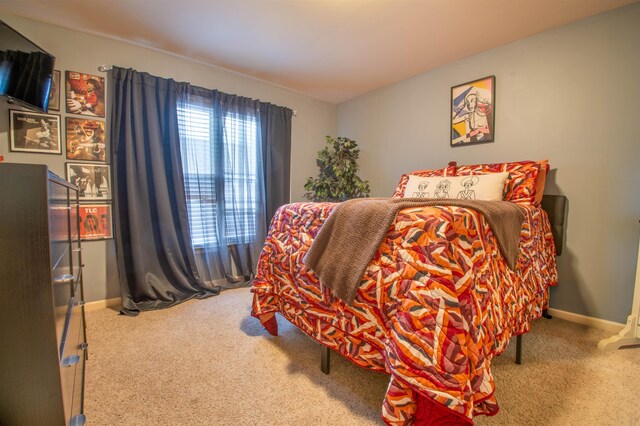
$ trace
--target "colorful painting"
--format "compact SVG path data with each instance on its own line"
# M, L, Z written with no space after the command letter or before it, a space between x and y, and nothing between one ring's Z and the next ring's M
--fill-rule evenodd
M65 93L66 95L66 112L69 113L93 116L101 117L105 117L105 108L104 95L105 81L103 77L71 71L66 71Z
M96 120L71 117L66 117L65 127L66 145L66 158L70 160L95 161L105 162L106 158L105 141L105 122L101 120Z
M80 234L81 240L100 240L113 238L111 206L110 204L104 204L84 205L85 204L79 206L80 218Z
M61 154L60 131L60 116L54 115L15 110L10 110L10 151L25 152L48 154Z
M495 76L490 76L456 86L451 88L451 139L450 143L452 147L491 142L495 140Z

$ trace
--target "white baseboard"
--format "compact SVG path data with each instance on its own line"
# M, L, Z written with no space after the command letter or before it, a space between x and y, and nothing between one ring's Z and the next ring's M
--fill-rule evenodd
M90 302L85 303L84 308L85 306L85 312L89 311L93 311L110 307L115 306L121 306L121 297L107 299Z
M615 334L620 332L625 326L625 324L610 321L587 316L569 312L552 308L548 308L548 312L554 317L568 321L604 330Z

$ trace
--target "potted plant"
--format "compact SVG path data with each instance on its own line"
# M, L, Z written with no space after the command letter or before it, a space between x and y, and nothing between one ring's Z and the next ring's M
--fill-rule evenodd
M318 177L309 177L303 188L308 191L304 196L311 201L341 202L353 198L368 197L370 190L368 181L363 181L357 174L359 168L357 161L360 151L356 142L348 138L342 137L334 138L326 136L327 147L318 152L317 164L320 170Z

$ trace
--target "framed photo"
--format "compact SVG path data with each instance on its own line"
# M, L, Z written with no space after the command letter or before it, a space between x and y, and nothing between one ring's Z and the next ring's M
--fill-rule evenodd
M58 70L54 70L53 73L52 83L50 91L48 110L59 111L60 109L60 88L61 72Z
M83 204L79 206L80 218L80 237L82 241L93 240L113 239L112 220L112 213L111 204Z
M104 165L81 163L73 163L67 162L66 166L67 180L79 187L79 201L90 201L94 202L111 200L112 196L111 190L110 165Z
M71 71L65 71L65 88L66 112L69 113L85 115L97 117L105 117L104 86L105 81L103 77Z
M18 152L26 152L46 154L61 154L60 116L54 115L16 110L10 110L10 150Z
M101 120L79 118L73 117L66 117L65 124L66 158L70 160L95 161L106 162L105 122Z
M451 92L451 136L450 143L452 147L492 142L495 138L495 76L489 76L483 78L452 87Z

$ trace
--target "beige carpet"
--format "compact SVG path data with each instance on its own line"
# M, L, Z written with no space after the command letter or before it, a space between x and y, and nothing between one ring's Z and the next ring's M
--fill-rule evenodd
M388 380L386 375L361 369L336 354L332 354L331 374L327 376L319 371L320 346L280 317L280 337L271 337L250 314L251 295L248 289L236 289L205 300L193 300L167 310L144 313L136 318L121 316L109 309L86 313L90 354L86 376L85 410L89 425L380 425L380 408ZM603 353L596 350L596 344L606 333L560 320L537 320L531 333L524 337L524 365L514 365L515 339L506 353L494 360L493 369L501 411L496 416L475 418L478 425L640 425L640 348Z

